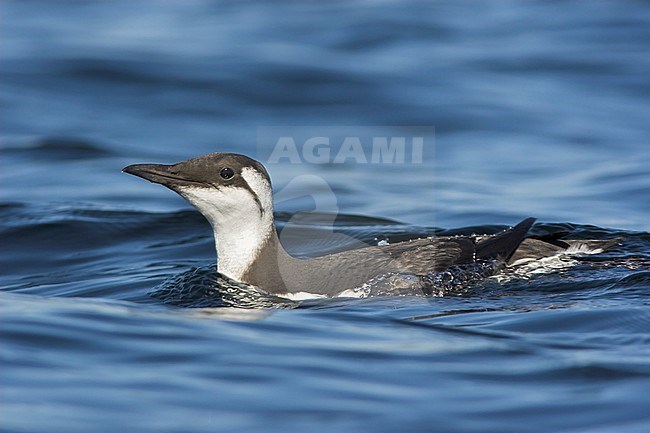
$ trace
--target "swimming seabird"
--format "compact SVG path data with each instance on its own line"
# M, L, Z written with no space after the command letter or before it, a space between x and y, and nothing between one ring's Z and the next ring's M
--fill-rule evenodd
M309 259L296 259L285 251L278 237L274 222L273 193L269 174L262 164L244 155L216 152L171 165L153 164L136 164L125 167L123 171L167 187L182 196L208 220L213 229L218 261L217 271L234 280L258 287L272 294L289 296L305 292L319 296L336 296L363 285L373 278L390 273L403 273L421 275L444 271L451 266L475 263L482 261L494 261L495 267L523 259L534 259L558 253L571 247L571 241L547 241L525 237L536 219L528 217L512 228L496 235L478 236L433 237L380 246L370 246Z

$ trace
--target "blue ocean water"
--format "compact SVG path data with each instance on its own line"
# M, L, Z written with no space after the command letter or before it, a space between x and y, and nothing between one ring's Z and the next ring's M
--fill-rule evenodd
M5 1L0 4L0 240L0 430L10 432L345 431L644 432L650 430L650 105L650 11L647 2L447 1L254 2L200 1ZM421 163L266 164L279 196L276 215L289 249L303 257L352 247L357 242L393 241L437 233L494 233L531 215L539 219L533 234L560 233L576 239L621 239L618 245L601 254L572 257L568 267L510 280L491 279L462 293L433 298L413 296L321 300L251 309L215 302L201 281L215 269L211 227L181 199L166 189L120 173L125 164L144 162L172 163L216 150L261 157L259 130L307 128L348 131L362 126L400 137L422 127L429 131ZM326 211L319 219L295 221L294 212L304 209Z

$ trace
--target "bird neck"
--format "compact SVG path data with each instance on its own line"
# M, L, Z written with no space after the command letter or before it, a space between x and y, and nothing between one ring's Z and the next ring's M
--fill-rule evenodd
M280 246L275 229L272 211L261 215L243 215L239 218L222 218L213 226L215 243L218 260L217 269L221 274L238 281L245 282L245 276L266 248Z

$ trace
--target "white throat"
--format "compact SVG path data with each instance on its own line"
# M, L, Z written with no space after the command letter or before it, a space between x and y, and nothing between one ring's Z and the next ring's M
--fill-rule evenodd
M218 271L228 277L238 281L243 281L243 276L258 256L261 249L266 243L274 229L272 188L268 181L254 169L246 167L242 171L242 176L257 197L253 196L249 190L239 187L204 188L200 187L182 187L178 188L180 194L202 213L205 218L209 221L213 228L218 260Z

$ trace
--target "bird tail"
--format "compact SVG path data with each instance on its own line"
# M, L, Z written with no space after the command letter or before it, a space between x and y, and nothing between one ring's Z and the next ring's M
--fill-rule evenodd
M488 238L482 241L479 241L476 247L476 259L500 259L507 262L517 249L524 239L532 226L536 220L535 218L527 218L512 228L504 232Z

